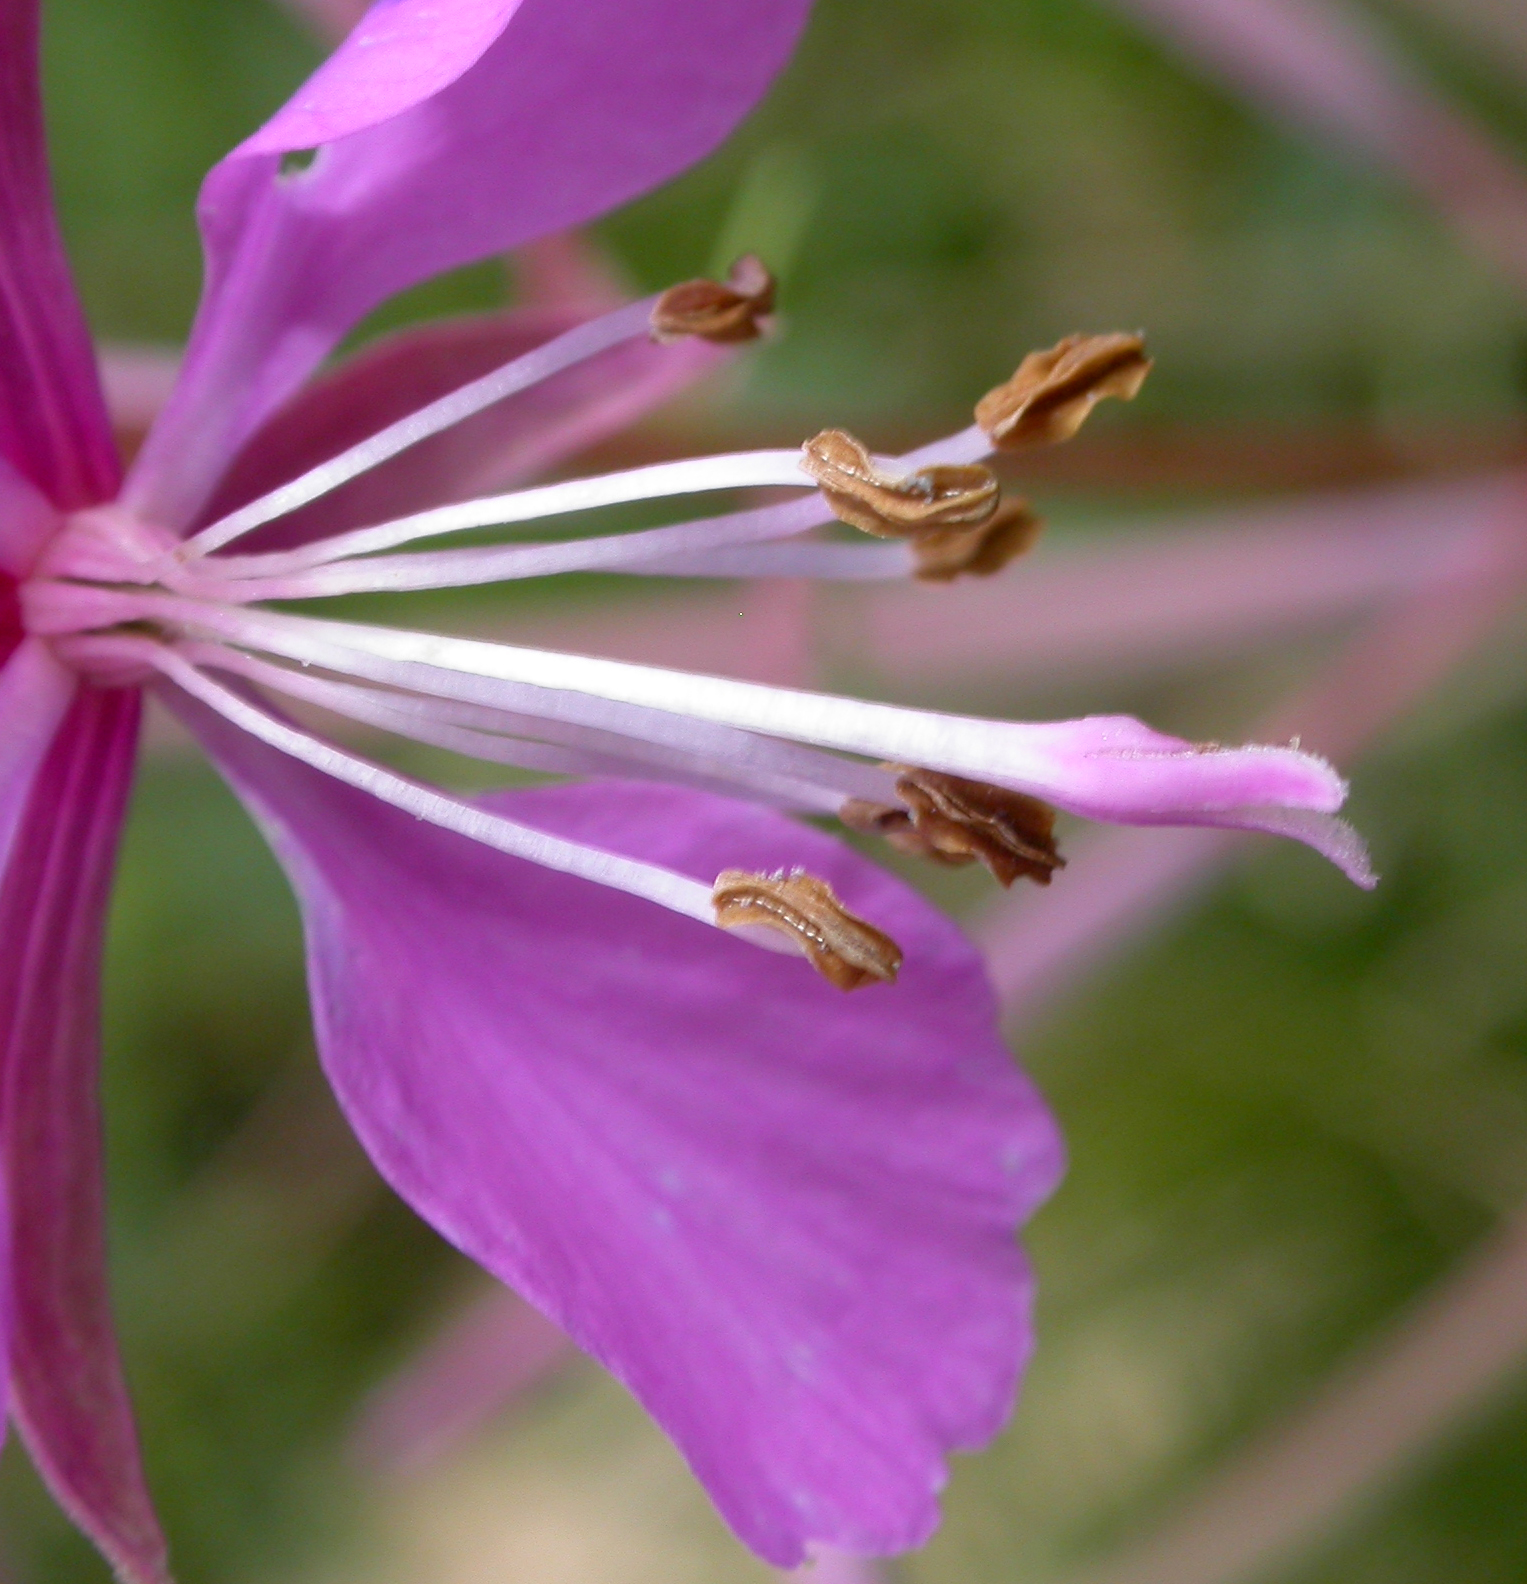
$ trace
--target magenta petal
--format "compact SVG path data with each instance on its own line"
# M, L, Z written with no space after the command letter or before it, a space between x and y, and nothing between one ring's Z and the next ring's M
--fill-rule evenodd
M131 1584L156 1584L166 1576L164 1545L143 1477L133 1417L117 1350L108 1297L99 1105L97 1092L99 980L107 897L137 736L138 695L88 690L80 694L40 775L0 895L0 1034L3 1038L5 1163L13 1215L14 1328L11 1367L16 1419L36 1463L59 1503Z
M1042 1101L1013 1066L997 1035L993 997L977 956L955 927L909 889L815 830L725 799L646 784L607 782L502 795L492 801L518 819L710 878L722 867L810 866L906 948L902 983L843 996L805 967L649 905L503 856L407 818L202 716L197 730L273 842L303 902L319 1048L343 1105L382 1172L445 1235L533 1301L626 1382L677 1442L736 1531L770 1562L794 1566L811 1540L871 1553L917 1546L934 1528L947 1450L983 1444L1004 1421L1030 1341L1030 1275L1012 1234L1058 1179L1061 1146Z
M13 650L0 669L0 874L3 874L29 806L37 776L79 687L76 676L58 661L47 646L36 638L26 638Z
M288 107L209 175L200 202L209 281L188 354L185 381L133 470L131 500L154 519L183 527L202 506L231 454L367 310L427 276L598 215L675 174L713 148L761 94L792 51L811 0L506 0L383 0ZM283 151L323 147L307 170L282 177Z
M612 348L422 442L243 541L242 550L285 548L445 502L512 487L617 431L726 360L726 351L696 338L662 346L642 338ZM224 478L205 514L209 520L225 514L434 400L581 323L588 314L566 309L533 309L435 322L382 339L301 390L256 433Z
M412 0L382 0L369 8L346 39L282 109L236 151L234 156L314 148L387 121L441 92L471 68L500 36L523 0Z
M43 548L63 522L59 511L37 486L0 454L0 577L21 578L29 571Z
M95 369L93 352L66 261L51 200L37 72L38 0L0 0L0 453L58 505L79 506L105 499L115 491L117 462Z

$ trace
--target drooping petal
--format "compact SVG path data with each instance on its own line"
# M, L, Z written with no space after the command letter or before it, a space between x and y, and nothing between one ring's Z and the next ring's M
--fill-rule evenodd
M11 1366L15 1416L34 1461L60 1504L130 1584L159 1584L166 1576L164 1544L143 1477L134 1423L114 1334L108 1298L99 1104L97 1092L99 981L107 895L132 766L138 719L137 693L85 690L79 695L36 784L0 894L0 1037L3 1043L5 1165L13 1216L14 1325Z
M78 507L108 498L115 490L118 466L96 374L92 349L63 250L51 199L38 79L38 0L0 0L0 453L59 506Z
M643 338L614 347L424 441L240 542L240 552L282 549L435 505L513 487L616 431L724 361L726 352L696 338L663 347ZM379 341L302 390L261 428L236 460L204 513L209 520L221 517L443 395L561 334L587 316L579 311L536 309L442 321L411 329Z
M319 1043L332 1080L363 1141L393 1185L447 1236L536 1303L626 1381L676 1440L737 1531L771 1562L793 1566L810 1540L877 1552L915 1546L934 1526L944 1453L989 1439L1004 1418L1029 1340L1029 1277L1011 1233L1057 1178L1060 1146L1043 1106L995 1039L991 996L976 958L955 928L904 887L816 832L706 795L617 781L513 794L493 801L516 817L710 877L727 864L765 870L805 863L906 948L899 985L844 997L791 960L465 843L406 819L208 719L201 736L272 840L303 902Z
M233 452L367 310L417 280L599 214L674 174L714 147L761 94L793 48L811 0L451 0L391 0L378 4L285 109L210 173L200 204L209 278L181 389L140 458L129 486L131 501L155 520L183 527L198 512ZM321 149L307 168L282 175L288 152Z

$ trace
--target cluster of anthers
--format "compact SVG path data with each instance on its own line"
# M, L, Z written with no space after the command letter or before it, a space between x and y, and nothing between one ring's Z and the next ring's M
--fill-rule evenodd
M266 610L264 602L472 585L579 570L674 575L948 579L993 573L1033 544L1039 526L1023 501L1003 502L990 453L1068 439L1102 397L1133 397L1150 368L1138 335L1074 336L1026 358L1012 378L979 401L973 426L899 460L876 457L848 433L828 429L797 451L757 451L652 465L456 503L289 547L230 554L229 547L455 423L637 336L746 342L767 328L775 284L758 260L745 258L724 282L694 281L584 324L419 410L288 483L181 538L135 513L132 495L69 519L22 590L25 625L72 665L105 685L153 681L173 709L195 700L276 747L403 808L498 848L640 895L763 943L800 952L841 989L894 979L902 956L894 941L848 911L826 883L807 874L723 872L711 888L662 868L535 832L344 751L265 703L266 693L474 757L550 773L660 776L821 815L946 864L982 863L1006 886L1022 875L1045 885L1059 865L1051 808L1031 795L951 772L992 762L980 730L1016 728L602 660ZM756 487L806 489L806 497L644 531L571 539L418 549L418 543L476 529L526 525L615 504ZM903 763L936 736L944 771ZM878 542L819 535L836 519Z

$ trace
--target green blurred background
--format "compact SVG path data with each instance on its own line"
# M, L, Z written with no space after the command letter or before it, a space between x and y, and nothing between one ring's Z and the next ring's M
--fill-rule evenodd
M766 105L718 157L599 230L634 284L662 285L754 247L780 266L788 332L709 402L651 427L649 446L801 436L831 421L887 444L952 426L1022 352L1076 328L1147 327L1158 364L1145 396L1035 486L1057 538L1141 534L1176 512L1390 475L1445 473L1519 457L1527 430L1527 301L1390 178L1263 119L1182 66L1126 15L1087 0L822 0L805 47ZM1527 698L1512 625L1354 770L1356 814L1386 879L1371 897L1353 892L1306 853L1258 846L1188 912L1163 918L1022 1042L1071 1139L1072 1173L1030 1237L1043 1285L1041 1349L1018 1417L993 1450L957 1462L944 1531L897 1575L918 1584L1043 1582L1146 1533L1233 1449L1255 1439L1527 1198ZM661 1439L593 1368L576 1366L435 1469L383 1489L343 1453L355 1407L475 1285L472 1274L378 1184L324 1098L308 1034L295 913L272 862L231 798L193 757L166 740L149 757L135 804L111 940L107 1081L116 1291L151 1474L185 1584L283 1579L620 1584L764 1577L720 1528ZM121 342L176 343L189 323L200 271L190 208L204 169L283 99L319 57L316 41L271 0L47 0L48 83L58 187L71 250L97 334ZM1527 1395L1506 1391L1307 1551L1264 1574L1271 1584L1467 1584L1527 1577ZM1331 648L1326 633L1197 665L936 694L986 711L1133 710L1163 728L1231 734ZM1379 18L1507 147L1527 155L1527 80L1437 0L1416 0ZM105 1570L52 1510L13 1446L0 1465L0 1573L24 1584L103 1578ZM489 264L412 294L373 325L510 300L509 276ZM622 596L581 580L527 596L557 610Z

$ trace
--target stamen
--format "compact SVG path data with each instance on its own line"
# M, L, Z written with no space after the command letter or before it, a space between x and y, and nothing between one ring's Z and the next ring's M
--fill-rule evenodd
M775 301L775 281L765 266L754 255L745 255L734 262L725 284L706 279L693 280L672 287L657 300L650 317L651 335L660 343L696 336L721 344L732 344L757 339L765 326L761 321L772 312Z
M789 766L789 771L741 762L738 757L690 750L596 728L503 711L454 700L430 699L316 676L309 670L292 670L220 645L189 643L174 646L193 665L227 671L275 691L367 725L479 759L557 774L650 776L749 797L772 806L823 814L836 813L844 795L843 786L881 774L814 751L783 744L775 757ZM723 728L720 733L729 739L743 736ZM809 780L803 770L818 772Z
M277 719L207 677L179 655L161 645L146 641L144 658L185 692L253 736L322 772L420 818L502 852L638 896L705 923L715 923L711 893L702 884L670 870L555 837L459 801L343 751ZM174 690L165 690L166 702L175 708Z
M406 416L314 468L202 529L185 542L181 554L191 557L206 555L256 528L298 509L416 444L503 400L622 343L645 334L654 299L648 298L582 324Z
M1185 795L1182 768L1192 766L1191 807L1238 809L1250 755L1255 755L1262 800L1330 811L1340 806L1346 789L1324 761L1292 750L1258 747L1207 754L1125 717L1090 717L1074 722L1012 723L949 715L616 661L359 624L325 621L254 609L195 604L172 596L134 596L115 620L163 619L177 628L421 692L561 714L574 706L571 694L593 695L613 707L607 719L618 728L622 705L695 718L767 736L993 781L1037 795L1075 813L1117 821L1124 806L1136 807L1146 823L1172 823L1173 800Z
M235 576L250 572L263 576L281 575L343 559L392 549L405 543L483 527L504 526L615 505L688 494L756 487L811 488L798 451L765 450L687 459L510 492L435 508L372 526L337 534L296 550L224 559L217 564L220 573Z
M237 601L308 599L353 592L394 592L503 582L581 571L690 575L687 571L668 572L667 560L705 557L714 545L722 550L809 530L826 514L816 493L806 499L653 529L548 543L526 543L375 556L271 574L272 557L210 558L198 564L202 591Z
M895 790L908 806L906 810L851 799L840 811L840 819L851 828L880 835L897 849L956 867L979 859L1005 888L1021 876L1047 886L1055 869L1065 867L1054 840L1055 810L1039 800L1006 788L925 770L893 766L900 771Z
M934 529L983 524L996 510L1001 486L988 468L978 464L926 466L910 474L895 474L877 464L862 443L841 430L827 430L804 445L802 469L818 481L828 504L838 518L880 538L906 538Z
M236 601L318 598L353 592L393 592L472 585L589 570L668 576L800 576L857 579L902 578L915 572L917 562L900 546L781 545L753 560L748 547L791 538L831 521L833 513L819 492L805 498L653 529L551 543L514 544L372 556L360 562L344 560L381 547L367 528L291 551L205 559L193 564L200 589ZM955 466L990 449L984 433L974 426L901 458L904 465L932 469ZM533 507L535 490L518 494ZM937 528L925 531L939 545ZM751 458L785 455L753 452ZM698 459L709 466L720 459Z
M792 537L833 521L833 513L819 492L800 499L647 530L559 542L498 545L469 550L439 550L392 557L378 554L363 564L328 569L324 563L375 548L344 534L292 551L204 558L193 563L172 585L243 602L266 599L306 599L348 592L390 592L479 584L586 570L668 575L814 576L877 579L910 576L915 566L900 546L888 560L883 553L893 546L805 546L799 570L795 570L789 547L780 546L784 559L778 568L766 554L755 571L745 555L733 571L728 546L744 547ZM907 454L900 462L907 469L967 463L991 451L986 435L975 425ZM712 551L721 551L716 568L709 565Z
M1037 542L1044 524L1023 500L1005 501L988 523L976 527L941 529L918 535L910 546L914 561L914 577L927 582L947 582L963 575L986 577L996 574L1015 559L1029 552Z
M758 926L786 934L827 980L845 992L875 982L894 983L903 955L895 941L847 909L827 883L803 871L766 875L726 869L716 879L713 896L716 923L725 929L751 931Z
M1103 335L1071 335L1049 349L1028 353L1010 380L989 392L975 407L976 421L998 449L1013 449L1068 440L1077 432L1097 402L1112 395L1127 400L1135 397L1151 367L1141 335L1115 333Z

